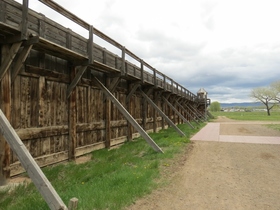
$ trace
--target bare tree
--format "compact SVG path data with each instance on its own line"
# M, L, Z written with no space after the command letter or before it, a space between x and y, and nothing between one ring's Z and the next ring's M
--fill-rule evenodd
M272 87L257 87L252 90L250 95L251 97L256 99L261 102L266 106L268 116L270 116L270 111L273 107L275 104L275 99L276 97L275 92Z

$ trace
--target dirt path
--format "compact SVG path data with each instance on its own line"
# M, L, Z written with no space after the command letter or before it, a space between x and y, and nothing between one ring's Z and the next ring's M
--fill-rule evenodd
M194 141L189 147L184 157L181 157L181 163L170 172L172 178L169 185L153 192L148 196L139 200L133 205L127 208L131 210L151 210L157 209L161 210L210 209L280 209L280 145L219 142L203 141ZM280 136L280 132L275 132L258 122L246 122L230 121L226 119L219 119L222 125L219 133L233 135L244 135L244 132L253 136L263 136L276 135ZM230 124L235 124L229 129Z

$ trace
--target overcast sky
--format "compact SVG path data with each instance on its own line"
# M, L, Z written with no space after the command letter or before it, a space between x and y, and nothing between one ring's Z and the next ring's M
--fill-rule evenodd
M208 93L208 98L221 103L230 102L242 102L255 101L248 96L253 87L267 86L272 82L280 79L280 11L280 0L143 0L54 0L59 4L117 41L155 68L173 79L195 94L202 86ZM32 9L38 11L72 29L87 36L86 32L46 7L37 0L30 0L29 5ZM94 41L102 44L95 36ZM104 45L108 50L110 47Z

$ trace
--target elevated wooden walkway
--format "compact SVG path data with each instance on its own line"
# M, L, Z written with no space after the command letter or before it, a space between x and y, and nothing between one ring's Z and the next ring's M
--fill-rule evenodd
M23 0L21 4L11 0L0 0L0 108L3 112L2 117L6 119L4 125L0 129L3 135L0 135L0 185L4 184L9 177L23 172L18 156L23 153L27 154L27 150L31 155L28 159L33 162L33 157L39 166L44 166L75 158L98 149L107 148L123 143L141 135L156 152L164 152L148 134L148 132L156 132L169 126L175 129L180 136L186 136L176 125L186 123L193 129L192 121L198 123L207 120L206 109L210 102L206 97L202 98L192 93L187 89L150 65L119 43L54 2L50 0L38 0L89 31L88 39L39 13L28 8L29 0ZM93 36L97 36L120 50L121 55L117 55L100 46L93 42ZM22 147L11 151L7 142L12 144L16 139ZM4 135L9 123L9 127L17 135ZM62 205L59 200L56 205ZM10 139L6 141L3 136Z
M119 43L109 37L89 24L79 18L58 5L55 2L47 0L39 0L75 22L89 31L89 38L87 39L67 28L54 22L43 15L29 9L27 5L22 5L14 1L8 0L3 0L1 3L0 30L1 43L9 43L22 42L23 46L32 45L32 49L52 55L72 62L76 66L87 66L89 69L101 71L114 76L118 75L125 79L138 81L145 85L151 85L155 88L179 95L193 101L197 99L196 95L192 93L184 87L159 71L134 54ZM93 35L97 36L118 48L122 51L122 56L120 57L101 47L93 42ZM140 64L137 66L126 60L126 55L132 58Z

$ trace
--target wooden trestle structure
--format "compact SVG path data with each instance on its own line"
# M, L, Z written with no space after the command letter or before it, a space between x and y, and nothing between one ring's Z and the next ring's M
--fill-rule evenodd
M0 108L19 137L39 166L44 166L75 158L101 148L108 148L130 140L140 135L158 152L163 152L147 133L154 132L169 126L173 127L182 136L186 135L175 125L185 123L192 127L191 121L198 123L206 119L206 109L209 99L201 99L150 65L117 42L51 0L38 0L88 30L89 34L88 38L83 37L70 29L57 23L45 16L28 8L28 0L23 0L21 4L11 0L0 0L0 84L1 88L0 101ZM1 135L0 140L0 182L24 171L14 151L11 150L6 140ZM93 36L97 36L121 50L121 56L116 55L93 42ZM137 65L127 61L128 57L134 60ZM5 132L1 127L1 133Z

